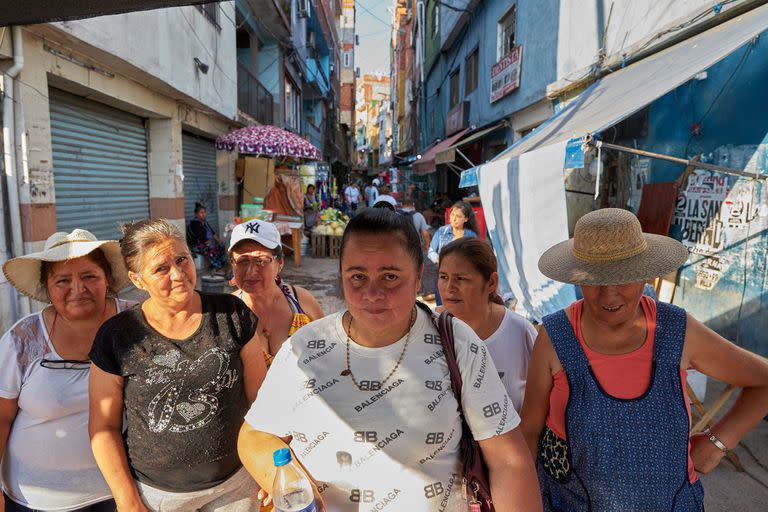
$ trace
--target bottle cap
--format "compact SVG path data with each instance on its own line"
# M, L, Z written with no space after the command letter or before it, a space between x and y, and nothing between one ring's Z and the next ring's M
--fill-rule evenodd
M292 461L292 456L291 452L289 448L282 448L277 450L273 454L273 460L276 467L284 466Z

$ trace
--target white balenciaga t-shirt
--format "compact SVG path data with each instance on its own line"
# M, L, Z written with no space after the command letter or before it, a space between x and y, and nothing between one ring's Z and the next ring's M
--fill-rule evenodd
M391 371L401 354L406 338L384 348L366 348L351 341L350 350L351 369L364 390L357 389L349 377L339 375L346 367L346 338L340 313L315 321L301 329L281 347L246 418L252 428L280 436L293 435L292 449L317 481L329 512L368 511L408 512L467 511L461 487L462 478L458 454L461 426L439 337L427 313L419 310L402 363L392 377L382 386L379 382ZM454 320L457 360L463 376L463 408L475 439L482 440L505 433L517 427L520 420L500 379L486 347L465 323Z
M496 331L484 341L496 366L499 375L516 409L520 411L524 396L529 363L537 333L535 328L528 320L508 309L506 309L504 318Z

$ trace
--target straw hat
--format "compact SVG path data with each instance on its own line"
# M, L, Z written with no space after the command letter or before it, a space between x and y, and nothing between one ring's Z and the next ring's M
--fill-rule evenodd
M120 250L119 242L112 240L100 241L89 231L81 229L75 229L71 233L59 232L53 234L46 240L43 251L33 253L8 260L3 266L3 272L8 280L18 291L32 298L42 302L49 302L47 288L40 282L42 261L51 262L59 262L85 256L97 249L101 249L105 256L111 268L110 290L116 293L123 289L129 282L128 274Z
M557 244L546 251L539 260L538 267L544 275L557 281L579 285L614 285L640 281L658 277L677 269L687 260L688 252L683 244L666 236L644 233L637 218L629 211L613 208L607 208L587 213L576 224L573 238Z

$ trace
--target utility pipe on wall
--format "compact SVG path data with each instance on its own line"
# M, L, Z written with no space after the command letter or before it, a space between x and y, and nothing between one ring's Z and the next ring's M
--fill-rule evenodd
M13 64L5 73L3 88L3 119L4 141L5 174L8 196L8 208L10 219L13 257L21 256L24 252L21 224L18 175L24 174L23 168L27 163L26 159L23 112L21 105L20 83L17 78L24 65L21 28L17 26L12 26ZM27 298L18 294L16 302L19 306L17 312L19 317L30 313L31 308Z

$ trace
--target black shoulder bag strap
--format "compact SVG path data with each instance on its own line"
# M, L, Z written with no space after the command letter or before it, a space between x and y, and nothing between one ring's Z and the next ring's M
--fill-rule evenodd
M483 459L479 444L474 438L464 414L462 403L462 388L463 384L461 372L457 362L453 329L453 315L445 311L437 317L425 304L417 303L422 308L428 310L439 332L446 362L448 366L452 390L458 404L458 410L462 424L462 435L460 443L460 453L462 458L463 470L468 496L472 497L472 505L479 505L482 512L494 512L494 507L492 501L487 467Z

